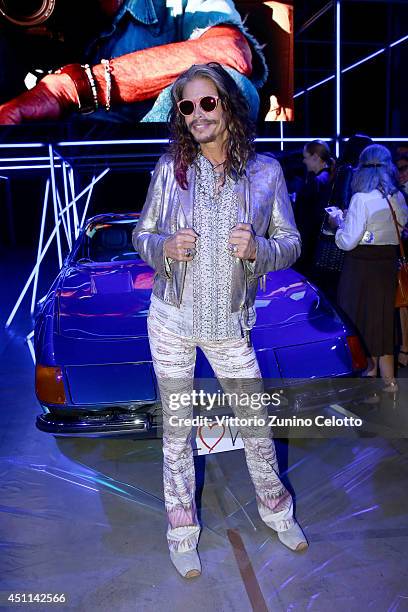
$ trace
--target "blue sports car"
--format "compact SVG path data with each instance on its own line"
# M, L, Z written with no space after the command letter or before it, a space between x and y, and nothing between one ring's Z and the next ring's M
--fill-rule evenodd
M55 435L110 435L118 433L134 433L151 437L157 435L160 425L160 402L149 347L146 322L154 273L139 257L132 244L132 231L138 220L138 213L96 215L87 221L51 287L36 317L34 343L36 361L35 390L43 411L36 420L37 428ZM342 401L352 389L351 380L367 365L358 337L319 290L293 269L268 273L265 289L258 292L256 303L257 321L252 334L253 342L264 379L271 388L285 389L285 406L296 411L308 410L312 407ZM212 371L203 355L199 350L196 368L196 378L214 380Z

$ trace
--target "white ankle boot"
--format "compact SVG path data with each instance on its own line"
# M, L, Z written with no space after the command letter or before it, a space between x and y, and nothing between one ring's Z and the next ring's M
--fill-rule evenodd
M295 523L289 530L277 532L279 540L287 547L292 550L297 552L302 551L308 548L308 543L306 538L303 532L298 523Z
M196 549L192 549L184 552L170 551L170 557L172 562L182 577L186 578L192 578L201 575L201 563Z

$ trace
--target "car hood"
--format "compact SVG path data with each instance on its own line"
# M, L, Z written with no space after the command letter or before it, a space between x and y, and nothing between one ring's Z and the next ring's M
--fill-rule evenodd
M70 337L82 337L99 339L135 337L146 334L146 319L150 302L150 296L153 283L154 271L141 261L129 264L116 265L102 264L89 264L69 267L63 279L59 294L59 334Z
M258 289L255 303L257 316L256 327L265 326L287 325L302 321L310 321L322 316L328 316L332 319L335 314L331 306L315 288L299 273L290 269L268 273L265 291Z
M142 261L119 265L105 264L88 264L69 267L64 275L58 297L59 333L68 337L96 339L118 338L129 338L147 334L146 323L154 274L153 270ZM327 305L309 283L299 274L292 269L267 274L266 291L259 290L256 299L257 327L267 327L279 325L287 325L302 321L315 319L325 314L333 318L333 311L327 312Z

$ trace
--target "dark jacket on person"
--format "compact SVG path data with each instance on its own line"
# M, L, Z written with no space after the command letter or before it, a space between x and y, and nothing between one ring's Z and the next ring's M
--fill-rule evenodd
M349 164L342 164L337 167L333 182L332 191L330 199L330 206L336 206L343 210L348 208L352 195L351 184L354 168Z
M302 253L297 263L297 268L303 273L307 274L313 265L313 261L319 235L325 215L325 209L328 205L331 197L332 182L329 168L323 168L317 175L312 172L308 173L306 181L296 197L295 216L296 223L301 235L302 245Z

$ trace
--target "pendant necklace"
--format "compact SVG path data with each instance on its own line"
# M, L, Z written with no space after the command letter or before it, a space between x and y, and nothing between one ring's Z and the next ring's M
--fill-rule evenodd
M212 168L217 186L221 186L223 184L225 177L225 170L224 165L226 160L224 160L218 164L212 165ZM221 171L216 172L215 169L219 167L219 166L223 166L222 167Z

